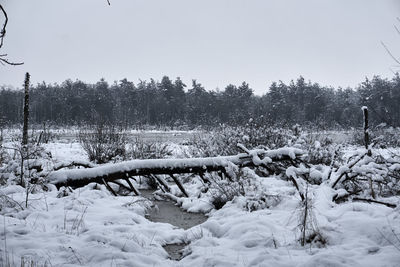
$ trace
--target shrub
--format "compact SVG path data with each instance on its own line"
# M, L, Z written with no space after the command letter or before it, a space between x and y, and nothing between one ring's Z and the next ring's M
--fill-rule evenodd
M196 156L208 157L221 155L233 155L242 152L237 147L237 143L242 143L245 147L252 148L262 147L267 148L277 148L292 144L297 138L292 130L287 128L275 127L263 125L258 125L252 121L243 126L233 126L221 125L215 128L209 133L198 135L193 138L192 143L195 149Z
M245 169L239 169L235 164L230 164L226 169L225 173L220 175L210 174L209 180L211 184L210 184L208 192L211 196L211 202L217 210L218 209L222 208L227 202L232 200L238 196L245 196L247 192L251 191L252 192L257 191L257 185L253 182L252 175Z
M4 148L3 149L1 142L0 145L0 168L2 165L3 164L7 163L10 158L8 154Z
M168 144L159 142L150 142L152 141L147 142L143 139L139 137L136 137L135 142L130 146L129 151L129 157L135 159L153 159L164 158L171 155L172 151L169 148Z
M262 209L269 208L273 207L279 204L282 199L279 195L272 195L266 194L265 192L261 192L251 197L247 197L245 205L246 210L251 212Z
M32 179L36 180L39 178L37 173L43 170L44 161L49 160L51 156L44 150L44 148L38 145L30 143L24 146L17 142L6 148L15 152L12 158L8 153L4 152L2 160L4 160L6 164L0 165L0 183L4 184L7 183L17 183L24 186L25 182L25 179L31 180Z
M376 146L381 148L396 147L400 147L400 128L396 128L390 127L389 128L378 125L378 126L373 128L369 131L371 143ZM355 129L353 134L352 143L359 145L364 145L364 135L362 129Z
M298 222L299 220L298 229L300 232L300 236L299 241L302 247L307 244L314 245L320 248L325 247L327 243L327 239L323 235L320 230L317 223L316 217L314 213L314 200L309 196L313 195L308 193L308 185L305 194L305 199L300 202L298 209Z
M51 132L49 127L46 127L46 123L43 123L42 126L42 128L39 134L40 135L35 136L34 138L34 142L38 144L45 144L49 143L49 142L54 140L55 136L56 135Z
M88 154L89 160L93 161L97 163L105 163L117 158L125 159L126 155L126 151L125 147L126 141L126 135L122 132L118 132L115 126L102 124L99 124L89 129L81 129L78 135L79 140L83 148L86 152Z
M341 146L334 143L330 137L323 134L308 134L301 137L298 141L301 145L302 149L307 152L305 158L308 163L315 164L320 164L329 165L339 163L337 162L331 162L334 160L339 162L342 158L343 153L341 150Z

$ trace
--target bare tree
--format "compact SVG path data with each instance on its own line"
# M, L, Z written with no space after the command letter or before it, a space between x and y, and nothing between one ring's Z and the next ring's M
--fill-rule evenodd
M6 29L8 22L8 17L6 12L2 5L0 3L0 10L4 17L5 18L4 23L0 31L0 50L2 47L4 42L4 38L6 34ZM4 54L0 53L0 63L4 65L6 64L15 66L17 65L21 65L24 63L22 62L12 62L7 59L7 54Z

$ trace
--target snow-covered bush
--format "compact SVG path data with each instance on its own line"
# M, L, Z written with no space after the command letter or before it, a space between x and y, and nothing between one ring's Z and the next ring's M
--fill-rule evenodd
M38 134L32 137L34 142L38 144L46 144L55 139L56 135L52 132L51 132L49 127L45 125L47 124L45 123L43 123L42 128Z
M307 244L314 245L318 247L324 247L327 243L326 237L324 237L319 229L314 211L314 200L312 196L311 192L309 192L309 188L307 185L304 196L305 196L304 200L300 201L297 211L298 223L298 229L300 233L299 241L302 246L304 246Z
M1 142L0 144L0 167L4 164L5 164L9 161L10 157L9 155L4 148L3 149Z
M31 180L35 180L39 179L38 172L41 172L43 170L43 166L45 161L50 159L50 155L45 151L43 147L35 144L30 143L30 144L23 146L19 143L15 143L6 148L10 151L13 151L13 156L6 154L7 160L3 166L0 165L0 177L7 179L6 183L11 184L16 184L24 185L26 179Z
M222 208L227 202L232 200L238 196L245 196L249 194L254 195L253 193L259 191L258 188L259 185L254 177L254 174L247 169L239 169L235 164L231 164L226 168L226 172L221 174L220 176L215 174L210 174L208 179L210 182L209 188L209 192L208 192L211 196L211 201L215 208L218 209Z
M347 199L356 197L359 198L377 199L377 197L388 197L400 195L400 155L393 154L386 150L384 154L380 154L379 150L373 149L370 155L364 150L358 151L352 156L349 158L348 162L331 173L330 182L333 188L338 188L337 196L334 197L336 202L340 202Z
M128 157L134 159L150 159L165 158L168 156L170 156L172 152L169 147L168 144L160 142L148 141L147 142L143 139L139 137L135 138L135 142L131 144L127 153Z
M81 145L88 155L89 159L90 160L100 164L108 162L114 159L119 158L125 159L126 155L126 151L125 147L126 141L126 135L122 132L118 132L115 126L102 124L99 124L94 127L87 129L81 129L78 135Z
M196 155L205 157L223 155L233 155L242 152L237 146L238 142L242 144L246 147L251 148L263 147L270 148L277 148L289 145L297 138L291 129L267 126L268 125L256 125L252 122L250 122L246 125L242 126L235 126L221 125L215 128L210 132L197 135L193 138L192 142Z
M382 148L395 147L400 147L400 128L386 127L379 125L376 127L372 128L369 132L371 143L376 147ZM355 129L353 135L352 142L357 145L364 145L364 137L363 130L359 129Z
M250 212L262 209L269 208L273 207L279 204L282 199L279 195L271 195L261 191L252 196L247 197L245 201L245 209Z
M325 135L319 134L308 134L300 137L297 141L301 146L303 150L307 152L304 160L311 164L323 164L328 165L341 163L342 161L343 152L341 150L341 146L334 143L330 137Z
M2 192L0 192L0 213L2 214L16 212L23 210L23 208L20 203L19 203L12 198ZM23 191L24 189L20 187L21 188L19 189Z
M8 154L3 147L3 130L1 126L1 123L0 126L0 167L7 162L9 157Z

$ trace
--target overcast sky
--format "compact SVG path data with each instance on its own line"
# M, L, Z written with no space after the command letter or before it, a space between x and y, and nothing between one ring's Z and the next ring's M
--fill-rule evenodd
M208 89L223 88L229 83L238 84L246 80L258 95L264 93L272 82L281 80L287 82L302 75L305 79L325 85L348 87L354 87L371 75L392 76L391 68L396 69L392 60L379 42L384 41L400 58L400 38L393 26L400 15L400 0L275 0L203 0L199 1L183 0L111 0L111 7L103 0L0 0L9 15L8 33L1 53L8 53L10 60L26 62L22 67L0 66L0 83L21 87L26 70L31 73L33 83L44 81L48 83L61 82L68 78L94 82L103 77L111 83L126 78L135 82L152 78L159 80L164 74L172 78L181 77L187 85L191 86L191 79L196 79Z

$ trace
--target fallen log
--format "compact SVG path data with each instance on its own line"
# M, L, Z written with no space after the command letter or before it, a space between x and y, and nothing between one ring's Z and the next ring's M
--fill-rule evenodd
M136 160L127 161L113 164L109 164L87 169L72 169L55 171L49 174L47 178L48 182L53 184L58 188L62 186L80 187L93 182L99 183L103 183L103 180L108 182L114 180L123 179L127 177L166 174L164 175L190 173L200 173L216 171L220 171L224 172L226 167L228 167L229 162L241 167L252 166L257 166L253 161L253 156L245 153L232 156L201 158L173 159L158 159ZM268 157L273 161L279 161L293 159L303 154L302 150L295 148L282 148L274 150L263 150L259 149L251 151L260 157L264 158Z

